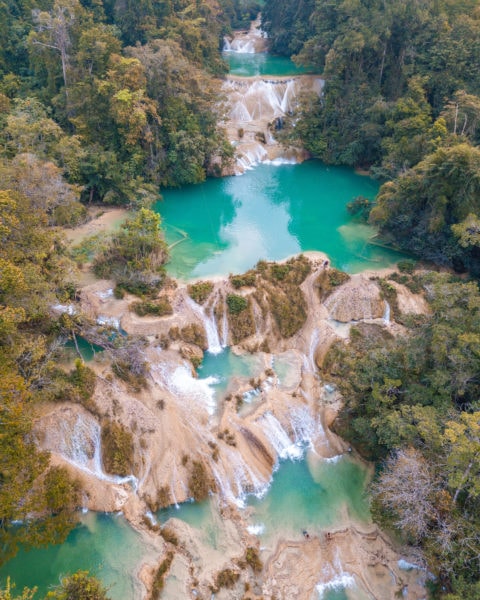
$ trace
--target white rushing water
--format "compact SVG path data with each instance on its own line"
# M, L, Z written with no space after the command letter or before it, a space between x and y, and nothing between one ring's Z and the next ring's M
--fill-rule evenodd
M227 93L230 106L229 119L240 125L259 120L271 120L278 117L282 117L292 112L297 104L297 99L302 83L296 78L278 79L280 80L256 79L251 80L229 79L224 83L223 90Z
M233 52L245 54L252 54L256 52L255 44L255 40L251 39L235 39L231 40L225 36L222 51L227 52Z
M355 587L356 583L354 577L349 573L344 570L341 561L338 547L337 546L333 562L326 562L323 567L322 572L322 581L316 585L316 592L317 590L319 600L324 599L326 591L335 591Z
M268 490L271 481L265 481L260 474L256 472L245 460L240 452L234 448L227 448L223 450L221 463L211 465L213 474L219 490L220 496L224 501L231 502L241 508L245 508L245 499L248 494L252 494L259 498L263 497ZM227 469L230 474L227 474Z
M315 361L315 352L317 348L319 342L320 336L320 332L318 328L315 328L312 333L310 340L308 354L304 356L303 366L306 372L315 373L317 372L317 367Z
M256 19L252 22L249 31L236 31L233 37L225 36L222 51L225 52L231 52L245 54L252 54L258 52L262 52L266 50L266 42L267 34L261 28L261 18L259 14Z
M343 573L333 577L332 579L326 582L317 584L316 587L316 592L317 590L319 600L324 599L326 591L336 591L341 590L346 588L350 588L355 586L355 580L353 576L348 573Z
M211 309L211 314L209 315L204 308L189 297L187 297L187 302L192 309L202 321L207 337L208 351L212 354L218 354L222 352L222 344L220 340L219 334L215 317L215 307L218 297Z
M77 468L94 476L99 479L117 484L130 483L136 491L138 484L138 479L133 475L123 477L107 474L103 471L101 445L101 427L93 416L77 414L75 419L60 419L55 429L51 434L47 433L44 446L51 451L59 454L68 462Z
M274 415L270 412L266 412L257 420L257 424L261 427L271 445L275 451L278 459L289 459L296 460L300 459L303 455L304 450L301 444L291 440L288 434Z
M391 313L391 309L389 304L386 300L385 302L385 309L383 317L384 324L387 326L389 325L391 321L390 319Z
M202 379L193 377L191 367L187 362L181 365L173 365L166 363L158 363L151 366L151 372L156 383L163 386L177 397L178 400L182 401L186 406L194 402L197 406L206 410L210 415L214 414L217 407L215 392L213 385L219 382L218 377L210 376Z

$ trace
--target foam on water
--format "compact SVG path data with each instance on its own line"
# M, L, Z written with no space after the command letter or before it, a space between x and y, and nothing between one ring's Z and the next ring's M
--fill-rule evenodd
M317 590L319 600L323 599L325 596L325 592L332 590L339 590L347 588L355 587L355 580L353 576L348 573L343 573L338 575L337 575L332 579L326 582L317 584L316 587L316 592Z
M247 526L247 530L251 535L255 535L257 536L262 535L265 531L265 524L263 523L258 523Z
M219 383L218 377L209 376L204 379L196 378L192 375L191 367L186 362L182 365L172 368L167 365L153 365L151 370L161 373L161 381L169 391L187 402L194 400L201 406L205 408L210 415L214 414L217 406L213 385Z
M219 335L214 313L216 302L213 304L211 311L211 315L207 314L206 310L189 297L187 297L187 302L192 309L202 321L204 326L207 337L208 351L212 354L219 354L222 350L222 344Z

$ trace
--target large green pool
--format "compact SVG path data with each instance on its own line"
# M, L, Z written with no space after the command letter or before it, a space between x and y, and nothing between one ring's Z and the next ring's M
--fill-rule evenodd
M262 164L240 176L208 180L202 184L163 192L164 200L156 204L155 208L162 216L168 243L174 244L168 269L172 275L180 278L203 277L243 272L253 266L261 259L280 260L301 251L318 250L328 254L334 266L349 272L356 272L369 268L381 268L392 264L399 258L399 254L368 243L375 232L373 228L356 222L347 212L346 205L353 198L360 195L373 199L378 191L378 183L367 177L358 175L348 168L326 166L315 159L301 164Z
M141 589L134 576L141 561L148 555L155 556L155 552L145 544L140 535L132 529L121 515L108 515L89 512L81 517L81 523L69 536L64 544L26 551L22 550L0 569L0 585L5 583L7 575L16 583L18 592L24 587L38 587L38 593L35 597L42 598L52 586L58 585L61 577L80 569L87 570L92 574L98 576L109 589L108 595L114 600L132 600L140 597Z

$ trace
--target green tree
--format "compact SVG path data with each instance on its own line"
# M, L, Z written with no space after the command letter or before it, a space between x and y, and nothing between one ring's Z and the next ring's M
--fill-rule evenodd
M108 600L107 591L97 578L89 575L88 571L78 571L72 575L64 578L57 590L48 593L47 598L51 598L54 600Z
M122 226L121 231L112 238L110 244L102 254L96 257L94 264L94 270L98 276L114 278L119 286L133 293L148 293L159 289L165 277L163 264L167 261L168 252L160 230L161 219L158 214L142 207L135 217L129 220Z

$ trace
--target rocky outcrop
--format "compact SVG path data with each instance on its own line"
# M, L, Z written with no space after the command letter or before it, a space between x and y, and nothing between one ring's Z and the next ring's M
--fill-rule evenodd
M386 306L385 302L381 297L380 290L376 284L365 277L361 275L355 275L347 282L334 291L325 301L325 306L328 311L330 318L343 323L380 318L384 315Z

